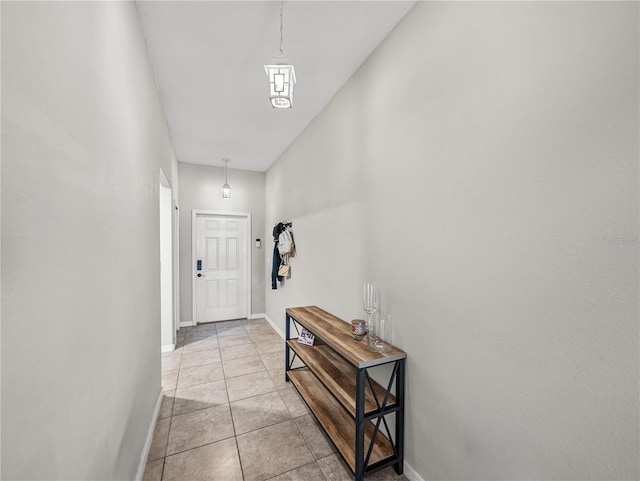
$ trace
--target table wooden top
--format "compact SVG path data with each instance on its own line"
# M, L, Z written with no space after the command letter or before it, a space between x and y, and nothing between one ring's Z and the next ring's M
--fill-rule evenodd
M319 338L351 363L358 368L365 368L406 358L406 353L392 346L390 351L386 353L373 352L368 349L365 341L356 341L353 337L350 324L316 306L287 308L286 313L304 327L311 331Z

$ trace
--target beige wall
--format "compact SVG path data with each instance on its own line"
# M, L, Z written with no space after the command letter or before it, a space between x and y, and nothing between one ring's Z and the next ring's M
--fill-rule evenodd
M264 182L265 173L244 171L232 169L228 169L228 181L232 190L231 199L222 199L222 186L224 182L224 168L179 163L180 215L179 247L180 263L180 322L192 322L192 231L192 210L204 210L246 212L251 213L251 232L252 290L251 313L256 314L264 313L264 299L265 279L264 260L265 244L263 239L263 248L255 248L255 238L261 238L265 228L264 219L264 201L265 197Z
M361 283L368 278L381 284L383 314L394 314L394 342L408 352L406 462L424 479L638 479L638 3L419 2L320 114L266 174L266 238L275 220L292 219L299 253L292 263L292 278L276 292L266 287L266 313L282 327L286 306L318 304L345 319L361 317Z
M161 390L160 371L160 315L158 188L160 165L175 185L176 159L156 89L134 3L129 2L2 2L2 378L2 480L135 479Z

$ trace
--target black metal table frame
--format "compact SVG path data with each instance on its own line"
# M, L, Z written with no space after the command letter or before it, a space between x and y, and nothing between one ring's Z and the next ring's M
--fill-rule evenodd
M356 426L355 443L355 481L362 481L364 477L392 465L395 472L399 475L403 473L404 452L404 422L405 358L375 365L375 367L393 363L393 370L388 383L383 400L379 400L373 387L373 381L369 375L367 367L357 368L356 391L356 411L355 422ZM369 461L377 435L380 431L381 422L383 424L394 451L394 456L387 460L369 465ZM293 357L290 356L290 347L286 344L286 340L295 339L301 334L298 326L307 328L287 313L285 327L286 334L285 349L285 380L289 383L288 371L302 368L292 368L295 357L299 357L293 350ZM365 416L364 412L365 400L365 387L368 383L377 406L376 411ZM365 456L365 423L376 419L373 435ZM395 414L395 437L392 438L385 417L390 414ZM395 391L396 405L390 408L386 406L392 389L395 378ZM295 328L298 336L291 338L291 322ZM315 337L326 343L314 333ZM309 412L315 415L310 407ZM337 350L337 354L344 358ZM307 405L306 400L301 396Z

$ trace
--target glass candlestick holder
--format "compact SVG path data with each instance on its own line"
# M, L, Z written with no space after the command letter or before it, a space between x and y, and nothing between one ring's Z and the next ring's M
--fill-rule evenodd
M378 290L376 284L371 282L367 282L364 284L363 295L363 309L366 314L367 346L369 350L376 351L377 339L375 325L375 314L378 309Z

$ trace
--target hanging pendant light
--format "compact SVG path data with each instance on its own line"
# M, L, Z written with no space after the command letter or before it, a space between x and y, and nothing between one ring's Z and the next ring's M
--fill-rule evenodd
M225 182L222 188L222 195L223 199L230 199L231 197L231 189L228 183L227 178L227 166L230 159L226 158L222 159L225 164Z
M294 66L289 63L288 58L283 55L283 10L284 2L281 0L280 13L280 56L272 59L272 64L265 66L265 70L268 77L269 85L269 97L272 107L280 109L292 108L293 90L296 80Z

